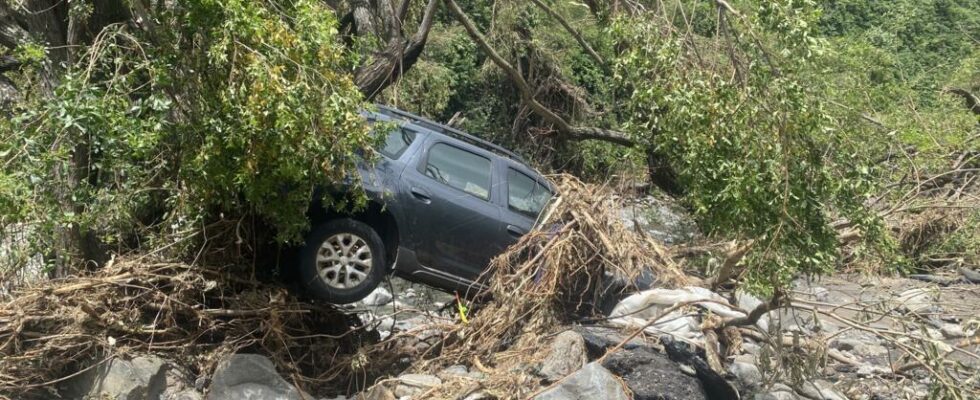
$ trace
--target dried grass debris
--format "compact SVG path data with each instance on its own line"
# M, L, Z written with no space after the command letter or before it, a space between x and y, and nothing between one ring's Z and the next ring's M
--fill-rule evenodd
M262 352L275 361L281 374L302 387L311 388L328 383L336 370L334 358L351 348L358 337L350 331L347 316L331 306L304 302L288 294L284 288L238 277L233 271L212 269L177 263L149 262L137 259L120 259L97 271L79 277L44 281L18 290L11 300L0 304L0 392L23 398L38 396L43 387L55 384L83 369L127 353L150 353L162 355L207 375L222 357L240 351Z

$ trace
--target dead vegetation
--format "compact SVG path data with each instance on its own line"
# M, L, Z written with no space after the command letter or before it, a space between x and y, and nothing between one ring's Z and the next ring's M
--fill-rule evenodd
M0 391L18 398L45 397L44 392L56 384L112 358L129 353L151 353L164 355L202 373L209 373L223 356L240 351L262 352L277 362L279 371L302 387L313 388L330 381L325 375L333 364L331 359L356 346L358 331L348 331L348 317L332 307L300 301L281 288L238 277L236 272L134 258L117 260L96 272L69 279L48 280L18 290L9 302L0 304Z
M432 372L451 364L469 364L486 373L489 378L479 386L448 384L428 394L424 398L462 398L470 391L481 389L499 398L524 398L538 388L540 382L524 369L544 356L550 337L578 316L594 316L604 296L633 288L633 282L647 270L655 279L652 286L671 287L687 284L690 280L671 259L657 241L624 227L618 214L618 198L607 188L588 185L568 175L554 177L562 198L543 215L539 230L527 235L494 260L487 272L490 301L475 305L467 323L459 322L444 333L439 352L412 366L420 372ZM391 357L390 349L397 347L383 342L374 354L379 357Z
M740 261L752 242L707 246L705 251L720 260L720 267L704 280L687 275L682 268L685 252L670 251L638 229L627 229L622 223L620 198L609 188L585 184L568 175L554 177L563 197L543 215L539 227L493 261L484 280L489 289L470 305L471 311L396 334L381 343L364 345L360 328L351 328L349 317L332 307L308 303L289 294L284 288L260 283L235 270L223 270L125 257L99 270L76 278L52 280L20 289L10 301L0 305L0 392L29 396L111 358L130 353L158 353L207 375L224 355L241 351L262 352L275 360L281 373L306 390L328 387L354 392L375 384L386 385L395 381L384 376L403 368L430 375L449 365L464 364L485 374L487 379L450 378L418 398L462 398L479 390L498 398L526 398L541 390L541 381L529 369L546 356L552 336L582 318L602 322L599 309L604 299L635 288L634 283L645 274L653 287L667 288L694 285L728 288L738 275ZM725 318L703 314L701 329L709 346L703 348L712 369L723 373L725 358L736 355L744 337L765 344L767 359L783 373L796 373L788 365L805 365L809 375L833 362L854 366L855 361L827 348L828 337L761 329L755 323L778 308L791 307L876 336L907 355L894 361L891 373L902 380L924 373L933 378L938 392L966 398L976 390L976 368L944 359L950 352L973 360L976 356L968 338L952 348L915 329L924 323L915 316L869 304L853 305L856 313L881 316L899 324L901 330L870 327L869 320L842 313L848 307L833 307L788 295L744 312L745 317ZM624 343L671 312L683 308L697 316L699 304L671 305L641 326L626 327Z

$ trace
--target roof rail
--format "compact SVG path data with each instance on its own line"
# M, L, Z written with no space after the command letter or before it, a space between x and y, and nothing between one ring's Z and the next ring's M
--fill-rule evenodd
M380 104L375 104L380 112L388 116L399 117L406 119L415 124L449 136L452 136L488 150L496 152L511 158L519 162L527 164L525 160L517 154L498 145L448 126L408 112Z

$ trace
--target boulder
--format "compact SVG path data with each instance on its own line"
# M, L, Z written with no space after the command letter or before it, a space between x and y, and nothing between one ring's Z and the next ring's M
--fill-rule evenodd
M637 400L703 400L707 398L706 394L698 378L686 374L679 368L679 364L672 361L665 355L646 349L638 348L633 350L621 351L612 354L603 362L603 366L616 375L622 378L633 393L633 398Z
M615 400L627 400L631 399L626 393L620 380L608 370L597 363L592 362L562 380L554 387L535 396L535 400L592 400L596 399Z
M556 336L551 344L549 353L542 363L539 373L548 381L554 381L563 377L583 367L588 361L584 339L581 335L573 331L565 331Z
M64 394L69 398L92 398L112 400L130 400L161 399L167 384L166 372L168 367L166 361L154 356L140 356L129 360L115 358L108 362L100 365L70 380L64 389Z
M206 399L211 400L300 400L304 398L300 391L284 379L278 374L272 361L265 356L254 354L236 354L226 358L219 363L214 374Z

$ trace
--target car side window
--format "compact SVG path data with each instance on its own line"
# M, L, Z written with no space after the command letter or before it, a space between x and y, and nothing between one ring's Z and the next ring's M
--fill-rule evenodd
M508 169L508 206L511 210L536 218L542 209L552 196L551 191L546 187L530 177L513 169Z
M464 191L483 200L489 200L489 190L491 183L491 163L490 159L462 149L443 143L437 143L430 148L424 170L425 175L447 185Z
M391 130L387 133L384 145L379 151L384 155L392 159L398 159L413 142L416 136L415 132L402 128L396 128Z

